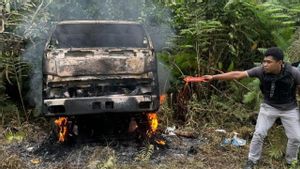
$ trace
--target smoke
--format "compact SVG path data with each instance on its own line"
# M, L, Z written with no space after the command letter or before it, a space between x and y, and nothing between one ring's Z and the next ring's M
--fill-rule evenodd
M144 24L146 29L151 37L156 51L162 50L166 46L170 46L168 43L174 35L174 33L170 25L171 19L168 9L156 6L156 5L148 0L67 0L63 1L57 0L40 0L37 4L31 5L32 1L24 1L23 7L27 6L26 13L22 19L24 22L18 26L16 33L24 37L29 40L29 42L22 57L26 61L32 64L33 71L31 77L31 89L26 98L39 109L41 107L42 95L42 60L45 44L56 23L63 20L76 20L82 19L105 20L123 20L138 21ZM166 79L170 76L167 69L161 62L158 65L161 92L166 92L168 85ZM14 4L19 7L20 7L20 4Z
M158 65L158 75L160 90L160 94L164 94L168 92L168 90L170 87L170 80L172 80L172 78L171 73L169 68L161 62L159 60Z

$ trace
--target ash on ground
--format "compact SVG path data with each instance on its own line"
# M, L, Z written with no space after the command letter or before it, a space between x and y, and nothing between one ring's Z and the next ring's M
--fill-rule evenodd
M161 133L158 133L159 138L165 141L165 145L156 144L138 140L134 138L121 139L114 136L104 136L100 139L92 141L80 141L70 144L61 144L49 137L49 133L42 131L36 131L37 136L21 141L1 144L0 150L2 154L0 158L3 161L0 167L3 168L53 169L64 168L64 169L79 168L98 169L103 168L118 168L123 165L128 165L144 163L148 163L159 164L171 159L180 159L193 158L195 155L200 153L199 150L200 145L206 141L200 137L188 138L176 135L169 135Z

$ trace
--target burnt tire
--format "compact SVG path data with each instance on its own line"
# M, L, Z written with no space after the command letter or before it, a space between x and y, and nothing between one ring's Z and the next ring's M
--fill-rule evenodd
M56 120L53 118L51 118L50 121L50 130L51 128L49 138L49 142L53 144L53 143L57 143L58 141L59 134L59 130L54 121Z
M138 125L137 132L137 139L141 141L144 141L148 139L147 133L150 129L150 127L147 116L147 113L142 113L144 114L140 114L136 116L135 117L136 120Z

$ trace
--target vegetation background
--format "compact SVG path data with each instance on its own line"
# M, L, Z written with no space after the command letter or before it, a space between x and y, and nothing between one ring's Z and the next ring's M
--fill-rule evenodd
M216 147L220 142L222 137L211 132L217 129L224 129L230 132L236 131L243 138L250 142L261 97L258 80L254 79L227 82L217 81L210 83L196 83L185 85L183 81L184 77L189 75L196 76L219 73L234 70L246 70L260 63L263 51L268 47L277 46L283 49L285 53L285 60L292 63L300 61L300 0L121 0L67 0L63 1L53 0L2 0L0 6L0 17L4 22L4 32L0 34L0 116L2 129L13 126L21 129L24 124L45 121L40 117L41 97L41 60L45 43L55 24L61 20L76 19L115 19L139 21L145 25L153 40L160 62L166 66L170 73L170 87L161 91L167 92L168 100L161 108L159 115L161 131L170 126L176 126L181 129L195 131L201 133L210 139L212 143L205 147L204 154L213 157L219 152ZM282 126L278 123L271 130L266 142L264 156L266 160L262 162L261 166L277 166L284 167L283 159L286 140ZM246 157L247 147L241 150L228 149L230 158L235 158L241 154ZM204 163L204 167L211 167L215 164ZM238 167L243 161L239 160L234 162ZM193 166L193 162L184 162L188 165Z

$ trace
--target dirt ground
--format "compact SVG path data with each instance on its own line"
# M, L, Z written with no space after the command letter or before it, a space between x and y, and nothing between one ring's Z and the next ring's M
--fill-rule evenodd
M0 139L0 169L99 169L118 168L130 169L134 168L141 169L167 169L171 168L186 169L224 169L238 169L242 167L246 159L249 146L249 139L245 146L238 147L229 144L227 145L222 144L225 138L231 135L219 132L214 128L205 128L187 135L185 129L171 131L162 130L158 132L159 137L166 141L166 145L162 145L142 142L132 138L128 139L111 138L105 137L96 141L80 141L70 144L61 144L51 138L50 133L46 125L42 127L36 124L25 124L18 128L2 127ZM283 160L273 160L264 154L257 168L262 168L283 169L287 167L284 164Z

